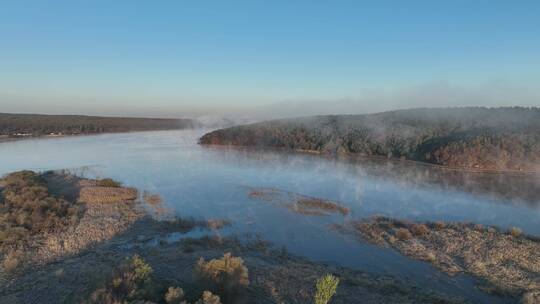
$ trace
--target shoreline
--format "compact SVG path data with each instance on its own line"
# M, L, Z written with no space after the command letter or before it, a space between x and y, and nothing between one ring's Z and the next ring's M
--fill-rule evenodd
M493 226L486 226L478 224L446 221L434 222L420 222L401 220L388 217L372 217L367 219L353 220L342 225L336 225L336 230L346 234L350 234L379 247L390 248L409 258L430 263L440 271L449 275L454 276L460 273L466 273L483 280L477 287L487 293L502 296L522 298L523 303L537 303L525 301L529 298L540 300L540 282L534 277L540 270L540 239L530 235L523 234L519 228L513 227L506 231Z
M293 149L274 147L256 147L252 146L230 145L208 144L199 143L197 144L203 147L214 148L248 150L270 152L281 152L299 154L314 155L328 159L339 160L348 160L355 161L370 160L383 161L410 165L423 166L438 169L468 173L502 174L523 175L533 175L540 174L540 170L515 170L507 169L503 170L497 169L488 169L460 167L452 167L413 160L408 159L392 158L374 155L346 154L339 154L325 153L314 150L307 150Z
M326 153L315 150L311 150L291 149L275 147L261 147L234 145L206 144L198 142L196 144L203 147L231 149L261 151L273 151L300 154L315 155L328 159L334 159L338 160L342 159L354 161L371 160L391 162L409 165L421 166L450 171L469 173L497 174L514 175L533 175L540 174L540 169L536 170L489 169L445 166L426 162L408 159L392 158L374 155L366 155L346 153ZM37 140L42 140L60 138L77 137L94 136L110 134L118 134L139 133L169 131L205 129L203 128L184 128L182 129L146 130L137 131L115 132L108 132L85 134L63 135L49 135L21 137L9 137L4 135L0 136L0 144L18 141Z
M126 134L137 133L158 132L175 131L188 130L205 129L203 128L182 128L180 129L173 129L151 130L130 131L118 132L109 132L93 133L81 134L59 135L49 135L33 136L15 137L11 137L3 135L0 136L0 144L5 143L18 141L39 140L43 140L59 138L64 138L94 136L113 134Z

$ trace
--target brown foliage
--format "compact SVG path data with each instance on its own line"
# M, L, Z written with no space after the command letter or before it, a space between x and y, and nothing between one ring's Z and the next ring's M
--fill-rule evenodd
M222 129L204 135L199 142L203 144L213 144L280 148L321 153L340 154L351 154L388 157L421 161L447 166L475 169L504 170L521 170L536 171L540 162L540 108L476 108L421 109L404 110L365 115L334 115L278 120Z
M101 187L97 186L95 187L85 187L81 189L80 193L79 200L86 203L102 204L126 201L130 201L137 198L137 190L133 188Z
M396 230L395 234L398 239L403 240L408 240L413 238L412 234L411 233L408 229L404 228L400 228Z
M429 231L428 227L424 224L412 224L409 228L413 235L417 236L421 236L425 235L430 232Z

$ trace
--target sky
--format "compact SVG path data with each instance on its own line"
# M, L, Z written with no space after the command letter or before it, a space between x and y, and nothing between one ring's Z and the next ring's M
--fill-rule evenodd
M333 113L362 113L414 107L465 106L540 106L540 1L455 0L449 1L337 1L233 1L196 1L74 0L58 1L0 0L0 112L180 117L228 114L280 116Z

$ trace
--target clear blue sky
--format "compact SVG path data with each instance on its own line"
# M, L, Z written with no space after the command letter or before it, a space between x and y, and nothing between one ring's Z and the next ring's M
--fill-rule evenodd
M540 84L540 1L453 0L449 1L228 1L82 1L2 0L0 4L0 112L4 109L23 112L58 112L119 113L130 107L130 113L143 115L148 109L158 113L180 113L185 109L250 107L290 101L355 99L373 90L390 91L443 83L460 90L479 90L491 83L504 83L503 87L520 88L535 92L508 97L508 104L530 103Z

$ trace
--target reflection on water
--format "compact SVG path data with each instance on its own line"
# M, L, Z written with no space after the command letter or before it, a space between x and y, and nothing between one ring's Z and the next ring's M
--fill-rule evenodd
M474 299L480 292L468 287L466 278L450 278L440 274L424 263L411 261L391 251L377 248L337 234L327 227L348 219L367 217L376 214L415 220L436 220L467 221L503 227L518 226L526 233L540 235L540 176L466 173L407 163L382 161L347 161L323 158L318 156L197 146L197 139L205 131L166 131L92 136L0 143L0 174L23 169L41 170L71 168L78 174L90 177L111 177L148 192L159 194L168 207L183 216L227 219L232 221L231 233L258 235L297 254L317 260L406 277L421 284L437 285L437 288L457 291ZM340 203L350 211L346 215L318 216L306 216L249 197L245 187L283 190L288 192Z

